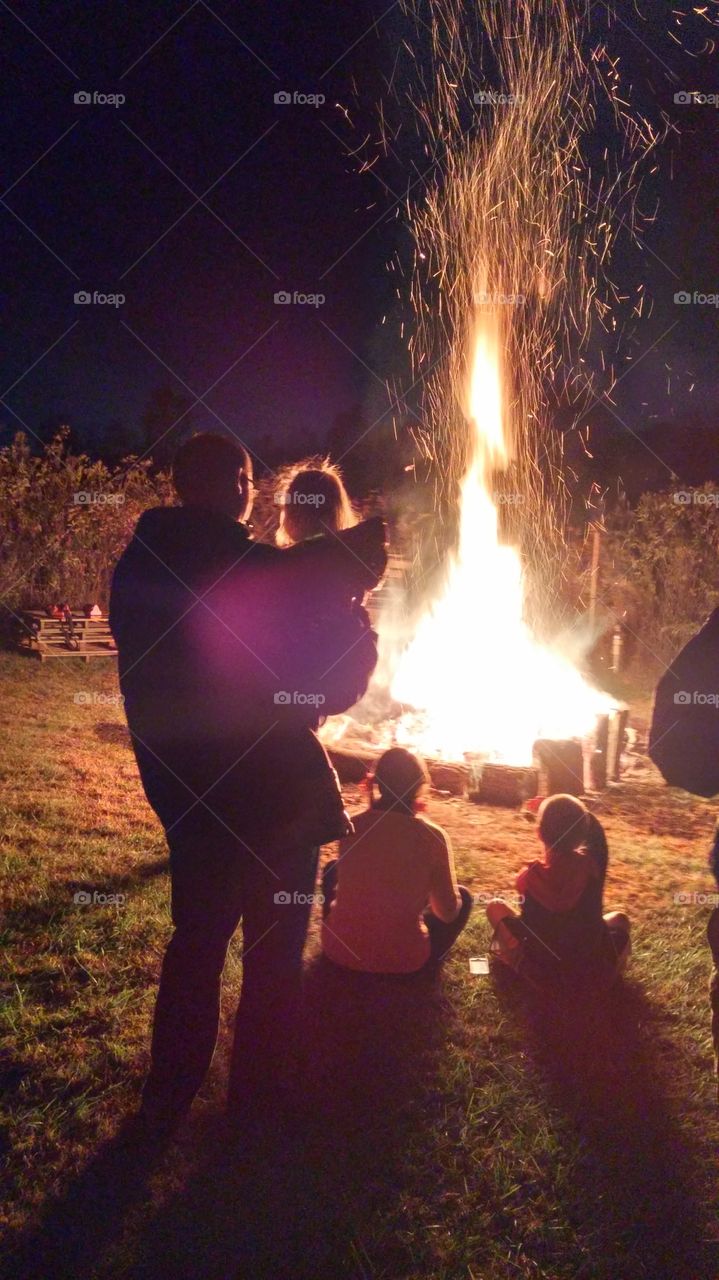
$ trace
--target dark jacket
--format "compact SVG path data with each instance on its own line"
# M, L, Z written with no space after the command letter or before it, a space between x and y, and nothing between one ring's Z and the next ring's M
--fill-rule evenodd
M703 626L675 657L656 687L648 746L649 755L668 783L706 798L714 797L719 791L719 608L714 610Z
M369 522L330 542L323 538L311 551L300 547L288 552L253 541L245 527L214 511L180 506L145 511L114 572L109 621L118 646L120 682L137 761L147 797L166 828L174 828L187 811L199 832L208 821L227 827L248 843L284 829L301 815L312 786L335 785L327 755L311 730L306 697L317 693L309 683L322 665L316 636L311 644L295 629L300 603L305 610L315 582L350 580L353 593L375 586L385 568L384 533L380 522ZM364 539L371 550L357 558Z

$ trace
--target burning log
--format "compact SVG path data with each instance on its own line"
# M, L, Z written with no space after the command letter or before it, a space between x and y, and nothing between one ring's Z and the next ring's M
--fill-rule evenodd
M532 751L532 765L520 766L488 762L486 754L465 752L463 761L425 757L434 790L457 796L465 794L475 803L520 805L529 798L564 793L579 796L588 791L597 791L619 780L621 756L627 734L628 707L620 706L597 717L594 732L584 738L536 739ZM359 784L371 773L382 750L393 743L392 721L384 719L380 725L355 725L342 734L340 747L335 734L331 743L326 743L329 755L342 783Z
M468 787L469 772L467 768L460 765L449 765L440 763L428 762L428 766L433 787L437 790L447 792L452 795L463 795Z
M361 754L335 748L328 748L328 755L341 783L352 784L360 784L372 771L377 758L376 754Z
M534 763L538 773L538 791L534 794L547 795L562 793L578 796L584 792L584 763L582 745L578 739L557 740L540 739L535 742L533 749Z
M467 795L472 802L512 806L520 805L526 800L537 795L538 773L534 767L519 767L485 762L473 766L470 775L470 788Z

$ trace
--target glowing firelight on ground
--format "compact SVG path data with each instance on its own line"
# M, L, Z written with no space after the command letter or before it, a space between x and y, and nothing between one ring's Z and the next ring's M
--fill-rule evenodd
M476 331L467 410L475 435L471 460L462 484L459 540L443 593L428 608L397 665L390 689L394 698L409 709L396 726L396 740L432 757L458 761L469 751L515 765L531 763L533 743L539 738L581 737L593 730L597 714L610 706L607 697L589 685L568 659L536 642L523 619L524 592L521 559L516 548L499 544L497 510L490 488L492 473L506 468L511 454L504 422L500 342L491 324L485 323ZM522 494L503 495L521 504Z

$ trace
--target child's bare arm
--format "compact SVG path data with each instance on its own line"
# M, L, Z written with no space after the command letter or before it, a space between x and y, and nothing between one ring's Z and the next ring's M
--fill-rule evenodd
M456 919L462 904L458 889L451 847L445 834L440 828L430 827L429 835L433 842L433 867L430 891L430 906L433 913L442 921L449 923Z

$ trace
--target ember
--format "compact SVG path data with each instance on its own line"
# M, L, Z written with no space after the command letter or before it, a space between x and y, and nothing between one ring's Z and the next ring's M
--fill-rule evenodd
M420 750L429 759L458 763L473 755L495 764L531 769L537 740L581 742L595 733L598 717L614 713L615 701L589 683L581 671L582 643L558 631L565 547L560 433L553 429L546 387L559 375L587 383L581 352L596 312L601 317L606 284L600 271L609 256L615 232L613 204L632 192L619 173L613 188L598 199L582 144L594 120L592 96L604 65L601 59L588 69L577 36L577 14L567 0L517 0L516 4L482 6L484 35L492 54L497 93L473 94L480 108L468 130L466 88L474 76L453 6L437 7L432 76L423 81L428 96L416 116L430 154L443 154L442 174L431 179L411 215L415 247L410 348L422 397L422 434L436 467L436 546L446 546L444 584L417 611L417 593L403 615L413 619L409 633L395 633L391 615L380 617L386 709L375 726L376 745L400 744ZM627 157L653 143L645 132L634 130L626 139ZM358 717L378 705L377 689ZM419 581L431 566L420 564Z

